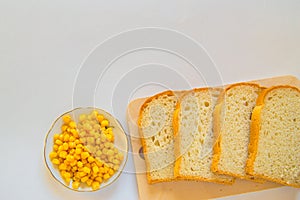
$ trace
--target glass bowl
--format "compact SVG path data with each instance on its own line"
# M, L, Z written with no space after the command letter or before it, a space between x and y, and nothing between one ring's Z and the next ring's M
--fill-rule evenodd
M61 184L69 189L76 191L83 192L89 192L98 190L106 187L110 185L117 180L121 173L127 161L128 153L128 142L127 137L120 123L112 115L105 111L97 108L88 107L86 108L76 108L70 111L63 114L56 119L52 125L46 136L44 146L44 158L46 166L54 179ZM62 125L64 124L63 117L67 115L71 116L72 120L76 122L76 126L78 124L80 115L85 114L87 115L94 111L96 111L109 121L109 127L111 128L114 135L114 146L118 151L119 153L123 154L123 158L119 165L119 168L114 170L114 174L110 178L105 181L101 183L99 188L95 189L86 185L81 185L79 188L75 189L72 186L72 179L69 184L62 178L60 171L57 166L53 164L49 155L53 151L54 139L54 135L62 133ZM90 156L91 155L93 157L91 152ZM81 140L80 135L79 138Z

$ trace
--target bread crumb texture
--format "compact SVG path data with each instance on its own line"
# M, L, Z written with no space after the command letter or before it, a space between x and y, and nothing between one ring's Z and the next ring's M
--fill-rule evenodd
M255 174L280 183L297 187L300 187L300 93L299 89L287 86L285 87L275 87L274 89L270 89L266 94L264 98L264 102L261 109L260 114L259 136L258 137L256 156L253 169Z
M214 141L213 132L213 123L212 116L214 108L216 104L217 98L220 94L220 90L214 89L194 89L196 90L189 91L185 93L178 103L180 104L180 109L178 113L178 137L177 137L179 148L180 157L178 165L179 170L177 175L180 177L195 180L203 180L222 183L229 182L233 182L232 178L227 176L214 174L210 169L212 161L212 149Z
M249 84L239 84L229 87L226 91L224 95L221 100L222 106L221 112L218 117L220 118L220 141L219 145L220 151L219 160L217 166L217 172L224 174L232 175L236 177L241 178L252 179L246 173L245 169L248 156L248 149L250 134L251 116L253 108L256 104L256 100L261 90L260 86L255 84Z
M145 102L141 109L139 123L140 132L142 133L142 139L144 154L146 161L148 177L148 182L150 183L170 180L174 178L174 164L175 160L174 149L174 141L172 119L173 121L173 114L177 101L177 97L171 92L167 92L156 95L149 100Z

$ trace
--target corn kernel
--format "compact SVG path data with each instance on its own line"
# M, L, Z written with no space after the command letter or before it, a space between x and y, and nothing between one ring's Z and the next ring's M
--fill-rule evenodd
M64 117L63 115L63 120L65 124L70 124L68 123L72 120L71 119L70 115L65 115Z
M97 115L97 119L99 123L100 121L100 123L104 120L104 116L102 115Z
M62 162L59 166L59 169L62 170L66 170L67 168L67 166L63 163Z
M87 167L83 167L83 172L87 173L88 175L91 171L91 169Z
M55 140L55 144L60 145L64 144L63 143L60 139L56 139L58 140Z
M80 160L79 162L78 160L77 165L79 168L83 167L83 164Z
M71 155L67 155L66 158L66 160L70 162L74 161L74 157Z
M99 170L98 166L93 166L93 168L92 169L94 173L98 173L99 171Z
M58 151L59 146L55 144L53 146L53 151Z
M81 178L81 181L84 183L89 179L88 176L85 176Z
M62 158L66 158L67 154L67 152L66 151L62 151L59 153L59 157Z
M96 181L92 182L92 189L94 190L98 190L100 187L100 183Z
M67 125L63 125L61 128L61 129L63 132L67 131L68 126Z
M52 160L52 163L58 165L60 164L60 161L59 160L55 158L55 159Z
M59 134L54 134L53 138L54 140L54 141L58 139L59 139Z
M94 162L95 159L91 156L88 157L88 162L90 163Z
M88 158L90 156L88 152L82 152L81 154L81 158L84 159Z
M94 179L100 183L102 183L103 180L102 177L98 176Z
M63 141L66 142L70 141L69 140L69 136L70 138L69 134L65 134L64 137Z
M57 157L57 153L53 151L49 154L50 159L56 158Z
M83 172L79 172L78 175L81 179L83 177L86 176L86 173L82 171Z
M66 143L63 143L63 150L68 150L69 146L68 143L64 142Z
M114 174L114 170L113 169L109 169L108 174L109 172L110 177L111 176Z
M76 128L76 123L73 121L72 120L69 124L70 127L72 128Z
M105 127L109 125L109 124L108 120L104 120L102 121L101 122L101 127Z
M110 178L110 176L107 172L105 175L104 173L103 179L106 180Z
M86 182L87 185L90 186L91 186L91 185L93 181L94 180L88 179Z
M78 189L80 185L81 184L77 181L74 181L72 184L72 188L74 189Z

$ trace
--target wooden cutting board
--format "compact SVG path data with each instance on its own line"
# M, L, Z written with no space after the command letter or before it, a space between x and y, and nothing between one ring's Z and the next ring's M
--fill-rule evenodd
M141 147L137 124L137 120L140 108L146 98L133 100L128 106L127 111L127 121L129 129L132 148L132 153L134 160L139 196L140 200L145 200L149 199L153 200L164 199L207 199L239 194L263 190L272 188L281 187L281 185L269 182L259 183L237 179L233 185L224 185L206 182L184 181L158 183L151 185L147 183L145 172L146 167L144 159L142 158ZM263 86L269 87L275 85L281 85L285 84L300 87L300 81L296 77L290 76L280 76L282 77L277 77L259 80L251 81L250 82L258 83Z

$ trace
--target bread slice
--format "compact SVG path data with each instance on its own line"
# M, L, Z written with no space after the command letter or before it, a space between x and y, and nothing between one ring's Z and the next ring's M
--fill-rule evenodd
M170 181L174 180L174 165L175 161L174 148L173 120L173 114L177 101L177 96L171 91L167 91L162 93L161 93L147 99L141 108L138 121L139 131L141 138L144 155L146 163L147 177L148 183L152 184L158 182Z
M213 115L212 115L216 102L221 90L219 89L202 88L198 89L195 89L188 91L181 97L176 106L176 110L174 113L173 123L175 139L175 155L177 159L175 164L174 175L180 179L205 181L230 184L233 183L234 179L228 176L215 174L211 171L212 155L212 150L214 141L213 134Z
M248 153L248 149L250 133L251 114L256 102L258 96L262 89L259 85L250 83L237 83L226 88L223 94L221 94L218 100L218 104L215 108L214 117L214 130L217 140L214 146L214 153L212 165L211 167L212 171L221 174L230 175L238 178L252 180L254 179L254 177L247 175L245 170Z
M251 175L286 185L296 187L300 187L300 92L299 88L288 86L275 86L266 90L261 94L260 94L255 108L252 115L251 138L249 148L249 158L247 162L247 166L246 171Z

